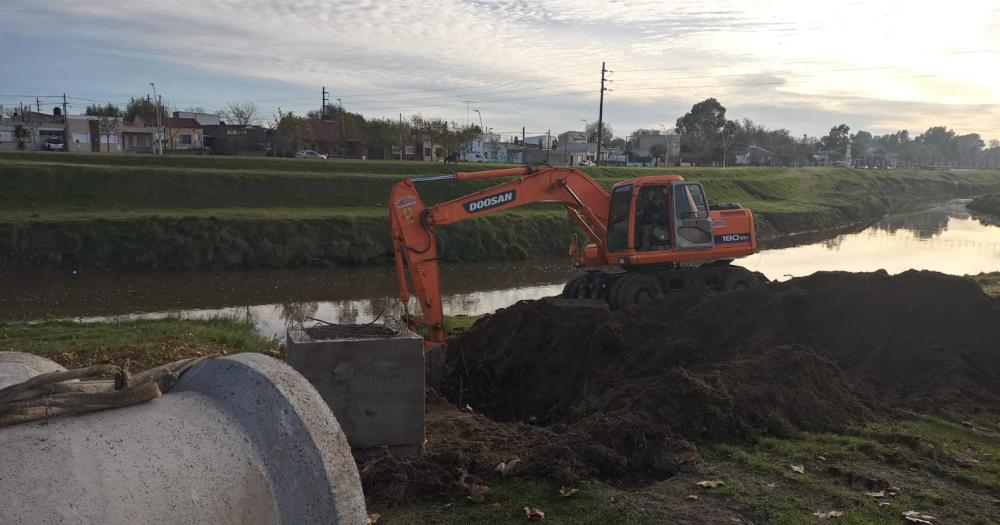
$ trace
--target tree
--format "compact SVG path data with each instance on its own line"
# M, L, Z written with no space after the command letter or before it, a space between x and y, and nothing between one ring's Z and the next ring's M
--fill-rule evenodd
M122 115L122 111L116 106L110 103L106 104L108 105L102 106L95 104L87 106L85 111L85 115L90 116L95 116L100 117L104 116L109 117L119 117Z
M107 115L100 115L98 118L98 128L99 132L104 139L106 146L106 151L110 152L110 137L116 133L118 129L119 119L117 116Z
M851 144L850 131L850 127L845 124L841 124L832 128L829 134L821 138L821 145L823 149L829 152L837 152L841 154L846 154L847 149Z
M162 104L157 104L149 99L143 98L130 98L129 102L126 106L124 113L124 120L129 121L135 120L137 117L142 119L147 125L151 124L156 126L157 118L157 109L159 109L159 115L161 119L166 119L170 114Z
M276 140L275 149L279 154L287 155L296 152L310 140L312 135L312 130L308 122L305 118L295 116L292 112L277 115L277 120L274 131Z
M649 152L652 157L656 159L663 159L665 163L665 159L667 152L667 148L665 144L661 143L655 143L649 148Z
M245 143L247 128L259 122L259 111L256 105L250 101L243 102L229 102L225 110L220 113L220 115L226 124L235 128L237 133L237 138L234 145L234 151L238 154L242 152L245 148Z
M602 146L606 146L610 144L613 139L613 128L607 123L603 123L601 133L602 140L601 142ZM587 139L589 143L596 143L598 124L595 122L587 124L586 129Z
M867 131L862 130L859 131L851 137L851 155L855 158L862 157L870 151L873 143L873 136Z
M700 164L714 161L716 150L722 150L721 134L726 123L725 113L726 109L714 98L710 98L694 105L690 111L676 121L676 132L680 135L682 149L698 154L700 158Z

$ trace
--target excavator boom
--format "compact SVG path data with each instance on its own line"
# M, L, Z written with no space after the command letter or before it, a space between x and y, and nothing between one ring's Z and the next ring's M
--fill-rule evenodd
M485 216L535 202L557 202L566 206L570 217L586 232L592 243L601 247L607 234L608 192L584 173L574 169L522 167L507 169L418 178L406 178L393 186L390 199L390 225L401 298L406 305L411 297L406 280L408 274L423 315L421 319L408 315L407 321L411 329L419 329L421 324L426 332L425 342L429 346L443 345L445 340L439 278L437 240L433 231L437 227L472 218ZM513 177L513 179L463 197L428 207L419 196L416 185L444 181L464 181Z

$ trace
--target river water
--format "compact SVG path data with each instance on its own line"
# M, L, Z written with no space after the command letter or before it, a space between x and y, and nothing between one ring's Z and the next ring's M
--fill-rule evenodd
M340 323L367 322L379 316L397 318L402 311L393 266L317 269L89 274L3 274L4 287L0 297L0 320L32 321L44 319L73 319L83 321L173 316L201 318L223 315L250 319L264 335L282 337L287 327L311 318ZM995 219L971 216L961 201L953 201L927 210L890 216L859 231L793 236L769 243L770 247L736 262L778 281L823 270L868 271L883 269L895 274L909 269L933 270L959 275L1000 270L1000 227ZM478 315L492 312L523 299L533 299L558 294L567 279L579 272L564 260L453 264L442 267L443 296L445 315Z

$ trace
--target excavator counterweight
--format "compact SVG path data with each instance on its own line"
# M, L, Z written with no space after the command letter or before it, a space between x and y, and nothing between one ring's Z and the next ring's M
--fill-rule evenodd
M435 229L458 221L491 214L538 202L557 202L590 240L582 249L573 242L570 249L576 266L594 268L567 282L562 295L570 299L604 299L612 309L653 300L672 290L696 287L728 290L757 286L759 278L744 268L728 264L734 259L755 253L756 242L751 211L736 204L709 204L701 183L685 181L680 175L653 175L619 182L608 191L581 170L562 167L523 167L506 169L404 179L393 186L390 198L390 226L401 298L406 305L411 297L407 279L413 284L413 292L421 309L422 317L407 315L406 321L412 330L424 329L426 346L442 346L445 342ZM509 179L487 189L432 206L425 205L416 189L420 184L492 179Z

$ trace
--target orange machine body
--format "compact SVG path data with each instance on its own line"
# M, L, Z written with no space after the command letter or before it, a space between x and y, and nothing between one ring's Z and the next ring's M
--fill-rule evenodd
M407 278L411 283L423 317L407 315L406 321L412 330L424 329L426 346L441 346L445 341L435 228L463 220L487 215L538 202L558 202L564 206L568 215L587 235L589 242L581 251L574 241L570 249L576 265L590 267L619 266L627 270L650 266L711 261L745 256L755 252L756 240L750 211L741 207L711 210L700 183L686 181L678 175L648 176L616 183L610 193L585 173L576 169L555 167L522 167L507 169L417 178L407 178L394 185L390 198L390 226L401 298L406 305L411 298ZM445 181L461 182L489 178L511 178L498 185L432 206L426 206L417 190L417 184ZM651 230L673 240L657 245L650 244ZM649 216L658 217L656 224Z

